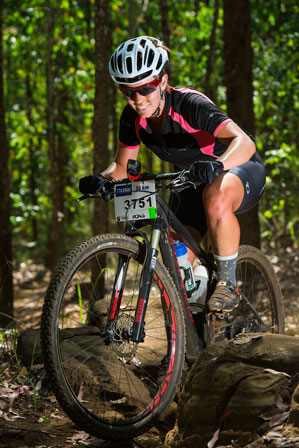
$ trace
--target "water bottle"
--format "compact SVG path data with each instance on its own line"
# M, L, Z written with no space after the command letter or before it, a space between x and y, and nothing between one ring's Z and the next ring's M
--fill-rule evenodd
M194 277L196 285L196 289L188 301L190 303L195 303L204 305L205 303L207 292L208 279L209 279L208 275L208 271L206 267L204 265L200 264L201 265L196 266L194 270Z
M187 295L187 297L191 297L192 293L194 292L196 287L194 278L193 273L192 265L188 258L188 254L186 245L182 242L176 241L174 242L176 254L181 272L182 277Z

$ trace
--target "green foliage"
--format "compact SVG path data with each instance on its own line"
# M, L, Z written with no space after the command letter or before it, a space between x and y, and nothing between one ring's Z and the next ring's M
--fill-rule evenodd
M15 258L17 262L32 258L43 258L47 246L52 205L47 130L47 27L46 2L41 0L23 1L21 6L14 0L7 0L4 5L3 26L3 42L6 115L10 153L12 216ZM260 2L256 0L251 2L252 16L254 63L254 99L257 145L266 163L267 175L267 188L261 204L261 215L264 235L272 236L286 228L294 240L294 225L298 208L298 130L297 119L299 102L298 93L298 25L299 6L295 0L284 2ZM79 195L77 184L80 177L92 172L93 162L92 130L95 68L94 63L94 1L68 0L50 0L54 13L53 52L56 146L60 140L66 149L65 160L59 161L64 180L64 207L60 210L61 230L61 255L90 232L90 220L93 204L78 204L74 201ZM206 87L207 65L210 54L210 43L215 5L214 0L192 2L168 0L168 25L170 30L171 66L171 85L193 86L203 91ZM136 35L146 34L162 38L160 1L133 0L135 17L129 18L129 2L110 0L110 41L107 45L109 52L130 36L130 30ZM212 69L209 85L214 93L213 101L225 110L225 93L223 79L222 8L219 9ZM111 83L109 95L110 101L110 118L109 151L112 159L115 151L117 137L114 130L126 101ZM141 148L140 159L146 170L148 162L148 150ZM160 161L154 156L154 170L160 170Z
M298 176L299 161L298 154L299 131L297 127L299 103L298 82L299 84L298 69L299 60L298 56L299 34L298 28L299 12L298 2L292 0L287 2L253 2L252 12L254 61L254 103L255 109L257 146L264 158L267 174L267 186L265 196L262 202L262 208L264 227L264 235L273 238L284 229L289 232L291 237L295 242L294 224L297 218L299 205Z

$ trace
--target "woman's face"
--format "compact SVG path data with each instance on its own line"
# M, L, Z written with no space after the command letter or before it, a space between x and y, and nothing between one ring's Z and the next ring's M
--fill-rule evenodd
M156 111L159 106L159 104L161 108L161 114L164 108L165 100L164 98L160 105L160 101L161 97L160 87L164 91L167 85L167 81L168 77L165 73L160 84L156 86L153 85L154 91L146 95L143 95L138 92L138 88L145 86L155 80L154 76L145 82L141 82L128 86L123 86L126 88L123 90L130 89L130 94L129 96L124 93L129 104L137 113L140 117L147 118L151 118Z

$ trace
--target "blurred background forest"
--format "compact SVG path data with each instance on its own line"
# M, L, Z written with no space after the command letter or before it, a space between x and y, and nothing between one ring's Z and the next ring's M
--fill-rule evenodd
M171 49L170 84L174 86L192 86L207 94L217 105L255 135L257 147L265 163L267 172L267 187L258 211L260 239L279 254L281 250L298 245L298 173L299 167L298 146L298 91L299 5L297 1L221 0L190 1L176 0L23 0L1 0L0 117L0 192L1 196L0 215L1 222L0 239L0 311L11 315L13 303L12 273L25 265L37 262L53 271L59 258L79 242L93 233L113 230L113 204L101 204L91 201L77 204L79 177L104 170L113 158L118 140L118 122L125 100L109 78L107 65L110 54L121 42L136 35L150 35L162 39ZM169 166L156 158L145 148L141 148L140 157L144 170L158 172L168 170Z

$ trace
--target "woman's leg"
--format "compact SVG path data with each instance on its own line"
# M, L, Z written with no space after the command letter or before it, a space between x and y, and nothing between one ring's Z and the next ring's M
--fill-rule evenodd
M236 285L235 273L240 237L240 229L238 221L235 214L243 212L254 206L260 198L264 189L265 181L265 172L262 164L253 161L249 161L244 164L234 168L217 179L211 184L206 186L203 197L210 239L215 256L218 272L218 282L215 291L209 301L208 305L211 311L231 311L238 305L239 299L239 294Z
M232 255L238 251L240 236L240 229L238 221L234 213L242 203L244 195L244 188L241 180L235 175L228 172L216 179L213 183L206 186L203 197L210 240L214 254L221 256Z

